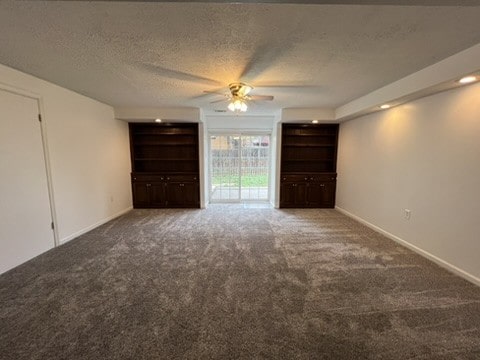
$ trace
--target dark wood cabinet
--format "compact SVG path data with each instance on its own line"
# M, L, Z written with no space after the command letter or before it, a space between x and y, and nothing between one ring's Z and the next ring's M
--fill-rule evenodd
M296 174L282 175L280 183L280 203L283 208L299 207L306 208L310 207L317 208L330 208L335 206L336 175L334 172L329 174L316 175L310 174Z
M283 124L282 129L280 198L280 207L285 208L299 207L304 208L333 208L335 204L336 180L336 162L338 135L338 124Z
M166 207L199 207L199 184L197 176L168 176L166 179L165 191Z
M198 124L186 123L152 124L130 123L130 137L132 168L132 185L133 203L135 208L191 207L199 208L200 204L199 181L198 130Z
M305 204L306 192L306 183L302 182L292 182L286 181L281 183L280 187L280 191L281 207L300 207Z
M132 191L134 207L139 208L152 206L151 183L147 182L138 181L132 180Z

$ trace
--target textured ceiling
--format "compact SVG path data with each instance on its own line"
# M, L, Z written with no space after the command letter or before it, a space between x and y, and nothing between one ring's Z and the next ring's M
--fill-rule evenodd
M255 86L251 94L275 95L274 102L256 102L251 108L254 113L268 113L286 107L337 107L480 42L479 20L480 7L337 5L189 3L142 2L21 1L0 1L0 63L34 75L114 106L157 107L173 107L180 106L199 107L207 110L226 109L227 102L209 104L222 96L204 94L203 90L227 90L228 83L241 80Z

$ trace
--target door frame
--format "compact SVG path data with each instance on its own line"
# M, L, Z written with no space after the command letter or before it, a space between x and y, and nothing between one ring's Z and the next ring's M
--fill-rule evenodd
M44 161L45 163L45 171L47 183L47 187L50 209L50 213L52 221L53 229L52 229L54 241L54 248L61 244L59 242L58 230L55 206L53 184L51 172L51 167L47 136L47 123L46 118L44 115L44 103L43 98L41 95L0 82L0 91L8 92L20 96L26 97L36 101L40 125L40 130Z
M272 157L272 130L261 130L225 129L220 130L209 130L207 133L207 142L206 147L208 151L208 174L207 178L208 190L207 194L208 198L208 203L212 203L211 195L212 184L211 177L212 173L211 140L211 136L239 136L240 138L243 136L263 136L268 135L270 139L269 148L268 170L267 179L268 188L267 191L267 199L257 200L241 199L241 174L239 181L239 200L232 200L214 201L213 203L235 203L264 201L270 203L272 191L271 187ZM239 150L240 154L239 158L241 162L241 142L240 144Z

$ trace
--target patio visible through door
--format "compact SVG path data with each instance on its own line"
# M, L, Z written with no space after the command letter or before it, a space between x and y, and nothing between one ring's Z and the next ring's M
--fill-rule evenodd
M210 201L215 202L264 201L269 200L270 135L258 134L211 134L210 139Z

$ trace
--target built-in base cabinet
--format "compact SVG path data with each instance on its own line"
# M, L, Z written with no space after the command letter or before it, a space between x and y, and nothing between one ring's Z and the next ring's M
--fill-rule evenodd
M281 177L280 188L280 206L284 208L292 207L333 208L335 204L336 178L336 174L318 176L312 175L285 175Z
M175 207L199 207L199 182L197 176L180 176L172 175L168 176L148 175L132 175L132 185L134 204L134 208L152 208Z

